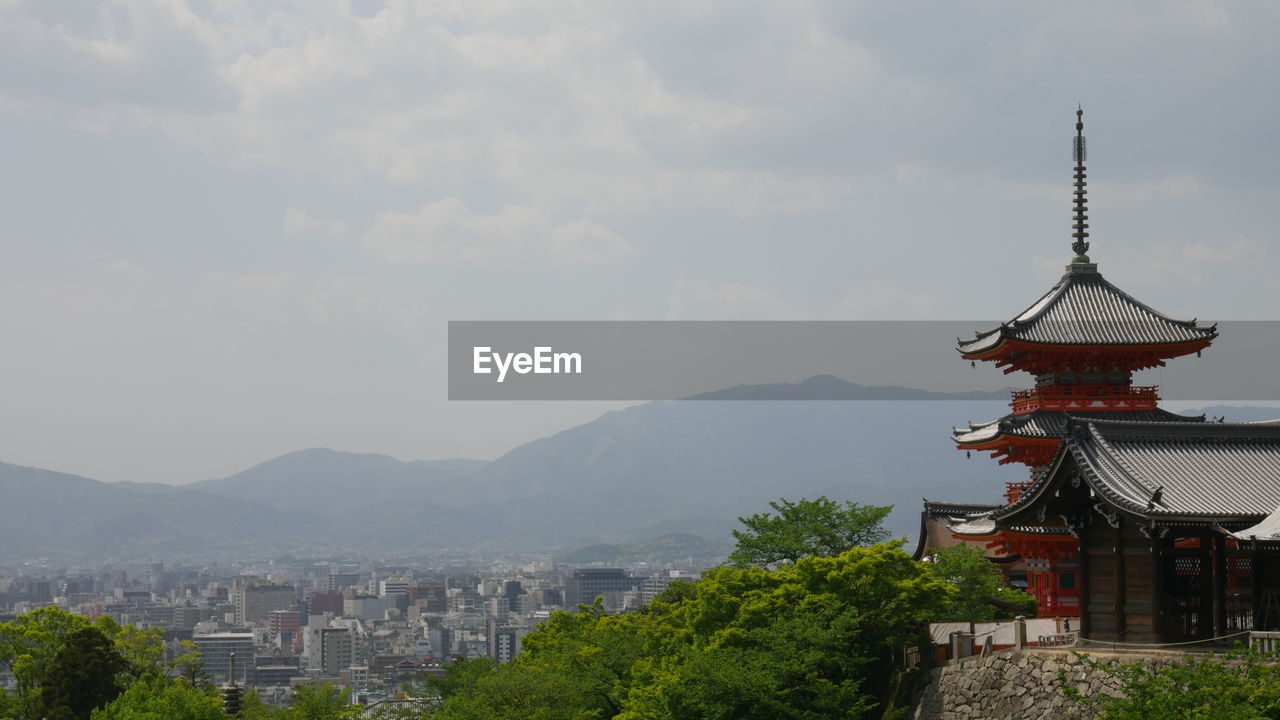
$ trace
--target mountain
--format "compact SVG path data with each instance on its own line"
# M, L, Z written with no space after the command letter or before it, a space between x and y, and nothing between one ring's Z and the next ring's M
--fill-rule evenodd
M1204 414L1208 419L1225 418L1227 422L1259 422L1280 419L1280 408L1270 407L1240 406L1209 406L1192 411L1186 411L1181 414L1199 415Z
M973 400L986 400L1007 401L1011 387L993 391L975 391L951 393L930 391L896 386L868 386L850 382L832 375L818 375L797 383L779 383L756 385L740 385L687 397L686 400L766 400L770 401L789 400L801 401L818 400L868 401Z
M557 562L573 564L627 564L640 561L661 562L677 562L691 558L699 561L720 562L732 551L733 545L727 542L711 542L697 535L673 533L626 545L604 544L593 544L560 552L556 557Z
M0 545L9 554L143 558L148 556L199 555L212 551L232 552L288 536L288 526L268 507L179 488L160 490L148 484L108 484L78 476L0 462Z
M911 534L917 530L921 497L998 499L1006 481L1026 477L1022 468L1000 467L988 461L969 461L954 449L946 433L953 424L999 416L1004 405L994 402L675 402L649 403L607 414L592 422L522 446L482 468L468 482L478 497L488 496L502 522L477 525L477 529L504 534L513 543L566 545L583 537L613 543L671 533L690 533L717 540L727 537L740 516L760 511L771 499L828 496L834 499L896 506L888 524L894 533ZM523 512L503 513L507 508L522 508Z
M952 425L997 418L1008 410L1001 400L928 400L892 402L744 401L653 402L606 414L591 422L520 446L492 462L453 460L404 462L382 455L348 453L319 448L290 453L228 477L177 487L143 483L106 483L50 471L0 464L0 546L12 553L125 557L214 555L265 556L286 552L411 554L433 548L546 551L574 547L591 557L635 558L637 552L665 553L677 545L717 547L729 541L738 517L761 511L774 499L826 496L836 500L896 506L886 523L893 534L913 535L918 529L921 498L998 502L1006 482L1026 478L1026 469L956 452L947 433ZM1276 408L1213 407L1203 412L1233 420L1280 417Z
M232 476L193 483L185 487L219 496L248 500L291 512L318 513L346 513L357 507L404 502L407 497L433 502L457 498L459 481L485 466L485 461L459 459L404 462L385 455L342 452L324 448L314 448L290 453L254 466Z

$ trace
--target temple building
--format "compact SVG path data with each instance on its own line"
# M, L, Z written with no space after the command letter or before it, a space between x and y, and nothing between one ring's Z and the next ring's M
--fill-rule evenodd
M1159 387L1133 385L1133 373L1206 349L1217 336L1216 326L1167 317L1108 282L1090 259L1082 111L1076 111L1073 256L1058 284L1012 320L957 343L963 359L993 362L1005 372L1024 371L1035 377L1034 388L1014 392L1008 416L954 430L954 443L965 452L988 451L1003 464L1017 462L1029 467L1029 479L1008 484L1004 504L994 508L926 501L918 555L961 541L985 547L994 561L1023 573L1042 616L1080 616L1083 637L1128 642L1172 642L1211 638L1280 621L1280 423L1224 424L1159 409Z

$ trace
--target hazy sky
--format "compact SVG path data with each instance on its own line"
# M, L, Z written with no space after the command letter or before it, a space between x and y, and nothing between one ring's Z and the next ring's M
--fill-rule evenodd
M317 445L410 458L493 457L519 443L591 418L614 405L448 403L445 398L444 335L448 319L942 319L1011 317L1050 286L1070 256L1071 138L1077 101L1086 107L1094 258L1111 280L1168 314L1206 319L1277 319L1280 94L1275 93L1280 7L1272 3L1150 2L697 2L342 2L0 0L0 459L114 480L185 482L227 474L284 452Z

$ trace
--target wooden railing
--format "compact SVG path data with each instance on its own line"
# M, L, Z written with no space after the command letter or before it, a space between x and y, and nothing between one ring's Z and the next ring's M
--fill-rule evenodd
M1092 384L1088 385L1053 385L1011 392L1011 405L1015 413L1028 412L1037 409L1069 410L1074 409L1141 409L1154 408L1158 400L1158 386L1146 386Z

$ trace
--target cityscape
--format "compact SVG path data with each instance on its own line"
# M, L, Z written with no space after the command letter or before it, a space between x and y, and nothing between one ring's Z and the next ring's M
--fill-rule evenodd
M298 684L332 684L350 688L361 704L378 703L456 659L490 658L505 664L520 652L522 637L555 612L594 602L598 596L608 612L627 612L648 603L673 581L696 582L705 566L643 564L637 568L562 567L550 562L497 561L486 567L282 560L240 566L200 567L154 563L115 567L0 567L0 622L10 622L19 614L51 605L91 619L106 615L119 624L162 629L167 654L182 654L181 644L189 641L200 654L205 680L221 685L234 681L270 702L282 702ZM0 672L0 687L14 687L13 674ZM231 655L235 656L235 678L231 676Z
M450 0L0 0L0 654L0 720L1204 720L1280 717L1280 282L1280 145L1277 141L1280 5L1200 2L1032 4L702 0L678 3Z

